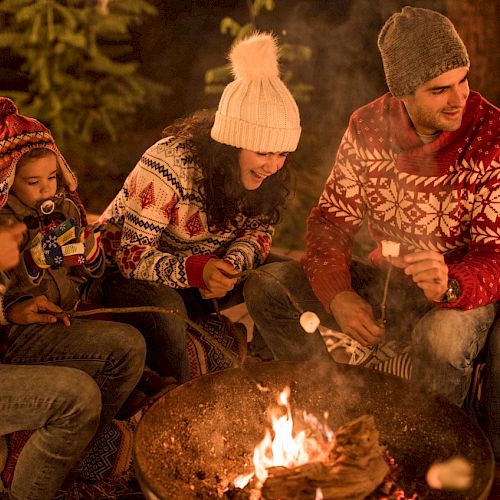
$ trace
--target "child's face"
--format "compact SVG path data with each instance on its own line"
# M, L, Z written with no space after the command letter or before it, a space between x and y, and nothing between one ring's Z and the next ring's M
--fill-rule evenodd
M51 155L39 158L33 158L22 165L17 167L15 178L11 189L18 198L26 205L34 209L38 202L51 198L57 193L57 161L55 155Z

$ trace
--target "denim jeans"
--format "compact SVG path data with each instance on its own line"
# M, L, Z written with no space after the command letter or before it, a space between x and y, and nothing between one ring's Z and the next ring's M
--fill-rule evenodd
M60 323L48 325L14 325L9 336L1 373L12 374L13 379L18 376L22 383L8 384L2 376L1 382L2 420L0 427L3 434L19 429L38 429L25 447L17 465L14 481L10 493L11 498L28 499L51 498L94 434L108 425L137 383L143 371L145 355L145 346L142 335L129 325L105 321L74 319L69 328Z
M13 480L9 494L12 500L41 499L52 499L71 469L76 463L98 428L101 406L101 396L98 386L92 378L81 370L56 366L24 366L0 364L0 434L4 435L18 430L35 430L23 448L15 468Z
M394 270L388 296L386 312L386 339L395 339L401 344L410 344L413 365L412 379L441 394L457 405L462 405L470 382L473 361L485 343L488 330L494 318L494 304L469 311L433 307L420 290L409 282L408 278ZM339 329L333 317L327 313L314 294L300 264L295 261L265 265L249 276L245 284L244 295L249 312L275 359L299 361L330 358L319 331L308 335L299 324L300 310L314 311L318 315L323 325L330 328ZM350 268L353 288L372 305L376 318L379 313L379 303L383 293L384 274L374 267L354 260ZM294 307L288 293L299 307Z
M182 383L189 379L189 367L186 346L186 324L181 318L162 313L121 313L115 315L115 319L132 325L141 332L145 340L147 348L146 365L163 377L172 376L178 381ZM102 281L102 302L107 307L123 307L152 306L163 307L176 311L183 316L187 316L185 303L178 291L164 285L148 281L124 278L119 272L113 272Z
M486 433L492 445L496 461L500 466L500 317L498 317L496 322L489 334L486 355L486 362L484 374L483 391L483 425Z
M100 301L108 307L151 306L165 307L193 320L197 317L204 316L215 312L215 302L220 310L228 308L243 302L243 283L237 284L232 291L216 301L201 298L198 288L174 289L165 285L149 281L125 278L117 271L113 271L100 282L101 291L93 293L101 296ZM116 314L116 320L125 322L134 326L142 333L146 341L147 349L146 365L162 376L172 376L181 383L186 382L189 378L189 366L186 345L187 337L186 330L187 326L185 321L178 317L162 313L124 313ZM288 257L270 253L267 262L290 261Z

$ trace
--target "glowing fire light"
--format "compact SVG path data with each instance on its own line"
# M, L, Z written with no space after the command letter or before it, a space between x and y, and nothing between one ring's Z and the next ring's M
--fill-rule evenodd
M255 448L253 455L254 472L246 475L240 475L233 481L235 486L239 488L244 488L255 474L261 488L268 476L268 468L279 466L293 468L308 463L326 461L333 446L334 433L326 423L322 423L314 416L304 411L303 416L303 424L304 428L294 435L294 424L289 402L290 394L290 387L286 386L276 399L280 408L269 412L272 424L272 432L268 428L263 439ZM317 500L324 498L319 487L316 496Z

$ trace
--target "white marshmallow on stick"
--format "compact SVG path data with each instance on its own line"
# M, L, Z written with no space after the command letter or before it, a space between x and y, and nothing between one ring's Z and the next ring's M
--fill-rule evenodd
M387 258L390 257L399 257L400 251L400 243L389 240L383 240L381 241L382 251L382 255Z
M313 312L309 311L306 311L300 315L300 323L303 329L308 333L314 333L320 324L320 320L318 316Z

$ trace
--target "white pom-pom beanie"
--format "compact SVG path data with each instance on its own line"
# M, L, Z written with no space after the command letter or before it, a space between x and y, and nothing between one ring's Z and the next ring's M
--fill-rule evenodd
M296 150L300 137L301 131L299 111L295 100L279 76L278 57L278 47L274 37L267 33L257 33L237 43L232 49L229 55L234 81L227 85L220 100L211 132L211 137L217 141L235 147L263 153L290 152Z

